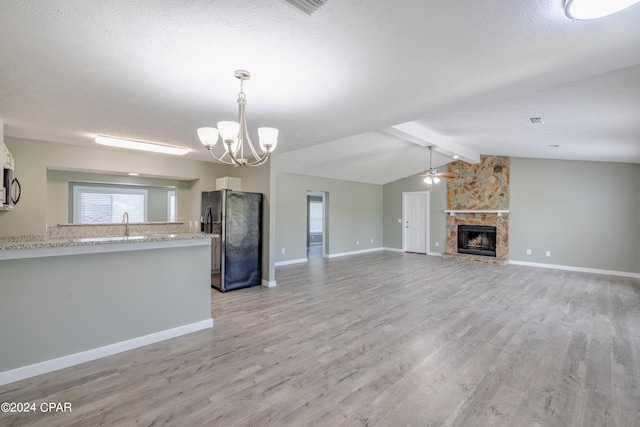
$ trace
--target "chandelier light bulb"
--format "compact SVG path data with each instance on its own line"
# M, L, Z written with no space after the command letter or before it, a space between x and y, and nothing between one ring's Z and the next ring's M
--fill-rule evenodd
M216 145L218 138L218 129L211 127L202 127L197 130L199 138L202 144L206 147L212 147L212 148Z
M267 151L272 152L276 147L277 143L277 139L279 131L275 128L266 127L258 128L259 142L262 151L266 153Z
M220 136L223 141L236 140L238 139L239 132L240 128L240 124L236 122L230 121L221 121L217 123L218 129Z

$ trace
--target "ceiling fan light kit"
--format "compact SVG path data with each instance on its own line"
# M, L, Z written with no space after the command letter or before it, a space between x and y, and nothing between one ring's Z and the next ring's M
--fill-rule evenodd
M436 184L440 182L440 179L436 176L428 176L424 178L423 182L430 185L432 184Z
M436 184L440 182L440 178L454 179L458 177L458 173L448 173L444 172L440 173L435 169L433 168L432 163L432 154L435 146L431 145L432 146L428 146L429 152L429 168L426 172L421 175L425 175L423 182L429 185Z
M217 128L211 127L202 127L197 130L198 136L201 142L217 162L235 166L259 166L264 164L276 147L279 130L275 128L265 127L258 128L260 155L250 138L245 114L246 98L243 89L243 83L250 78L250 73L245 70L236 70L234 76L240 80L240 91L238 95L238 122L228 121L221 121L217 123ZM223 143L224 151L216 155L214 152L219 136Z
M565 0L565 12L568 17L573 20L587 20L601 18L616 13L632 6L640 1L640 0Z

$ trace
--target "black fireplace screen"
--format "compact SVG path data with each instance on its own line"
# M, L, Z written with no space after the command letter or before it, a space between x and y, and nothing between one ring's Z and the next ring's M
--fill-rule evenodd
M490 226L466 225L458 225L458 236L457 249L458 253L461 253L496 257L496 227Z

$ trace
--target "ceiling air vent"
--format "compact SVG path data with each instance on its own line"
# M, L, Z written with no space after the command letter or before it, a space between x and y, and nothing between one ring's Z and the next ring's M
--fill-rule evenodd
M284 0L293 5L307 14L310 15L318 9L328 1L326 0Z
M542 117L530 117L529 119L530 123L535 124L543 124L544 122Z

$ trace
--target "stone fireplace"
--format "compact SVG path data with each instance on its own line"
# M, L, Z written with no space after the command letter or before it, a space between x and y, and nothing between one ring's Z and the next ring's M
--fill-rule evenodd
M509 206L509 158L498 156L483 156L479 164L469 164L459 161L449 165L449 171L458 173L460 177L447 180L447 234L446 249L443 258L503 265L508 264Z

